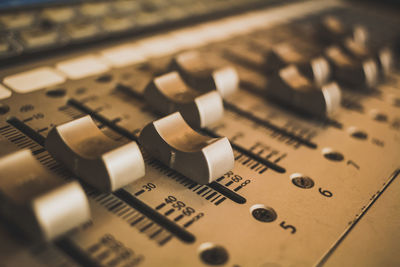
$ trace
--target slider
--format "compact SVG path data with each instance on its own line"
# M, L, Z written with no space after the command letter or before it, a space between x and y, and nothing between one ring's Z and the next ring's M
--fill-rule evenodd
M325 55L327 59L331 66L333 75L333 79L343 84L355 87L359 87L360 85L364 88L371 88L375 86L378 82L379 78L379 72L378 67L376 63L373 59L369 57L365 57L364 59L355 57L350 55L338 46L329 46L325 51Z
M180 73L174 71L155 78L145 89L144 96L148 104L158 112L164 115L170 114L176 111L180 112L187 123L192 127L196 129L205 127L214 123L221 119L223 115L223 104L221 96L217 91L212 91L204 93L193 89L187 85L179 74Z
M225 52L228 57L243 65L253 69L265 76L275 75L280 69L290 65L296 65L301 73L318 85L324 85L330 78L330 66L326 59L320 55L317 47L310 48L308 43L307 45L296 43L296 46L293 45L286 42L279 43L272 46L265 45L264 41L252 40L251 47L242 48L236 47L228 47Z
M58 237L89 220L90 216L89 204L84 191L78 182L65 182L59 177L45 169L34 157L28 149L20 150L4 140L0 140L0 212L8 219L16 223L16 225L31 237L48 241Z
M340 18L330 15L326 15L328 16L323 17L320 22L317 26L317 36L323 43L328 44L334 44L342 41L347 38L351 38L356 42L362 44L366 44L369 40L369 34L367 30L364 26L358 25L354 25L348 26L348 23L344 23Z
M144 161L140 150L137 144L133 141L125 144L111 139L102 133L89 115L55 127L49 133L45 143L46 148L52 156L61 162L72 172L87 183L96 188L102 191L114 191L144 176L145 172Z
M146 125L141 132L139 138L139 142L145 149L152 156L171 168L200 184L206 184L211 182L223 175L234 167L234 158L231 146L227 138L213 138L201 135L192 129L185 121L179 112L176 112Z
M394 57L395 59L394 53L389 46L383 46L379 48L374 49L366 46L365 44L357 42L350 38L347 38L344 42L343 46L344 50L357 59L360 60L372 59L376 62L378 67L379 73L382 77L388 74L393 71L394 65Z
M393 70L394 64L394 53L391 47L386 45L382 46L377 46L369 37L369 32L364 26L358 25L345 26L345 25L339 18L332 16L325 16L322 20L319 26L319 37L327 43L336 47L340 50L353 60L360 61L359 65L363 65L362 67L366 73L367 84L364 78L362 82L363 86L372 87L377 83L379 78L382 78ZM358 83L359 79L357 81L349 82L353 85ZM350 72L354 75L354 70ZM355 75L359 78L360 74ZM347 60L342 60L338 60L344 62Z
M266 69L267 72L271 72L276 71L289 65L296 65L300 72L304 75L309 79L313 81L318 85L323 85L329 80L330 76L330 71L329 64L326 59L321 56L318 56L314 49L304 48L300 48L298 44L296 47L287 43L282 43L275 45L265 53L266 63L267 68Z
M259 72L267 68L264 55L255 49L247 46L242 45L240 46L228 46L224 48L223 53L224 57L237 63L247 68L249 68Z
M339 109L341 100L341 93L339 88L336 83L331 83L318 87L299 72L298 67L291 65L280 70L278 74L274 75L269 82L267 88L267 94L272 98L288 106L290 106L304 113L318 117L324 118L325 117L331 117Z
M228 65L220 67L214 66L215 64L199 53L194 51L187 51L175 56L170 66L170 70L174 71L178 71L184 81L192 88L205 92L217 90L223 98L227 97L233 93L238 89L239 83L238 75L234 67Z

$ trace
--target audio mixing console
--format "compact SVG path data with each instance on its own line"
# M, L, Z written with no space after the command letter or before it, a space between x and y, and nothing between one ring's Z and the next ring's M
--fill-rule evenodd
M98 44L32 58L28 62L7 60L0 73L0 212L0 266L269 266L398 266L400 262L399 202L400 142L400 88L398 35L400 18L397 12L337 1L301 1L248 11L176 28Z

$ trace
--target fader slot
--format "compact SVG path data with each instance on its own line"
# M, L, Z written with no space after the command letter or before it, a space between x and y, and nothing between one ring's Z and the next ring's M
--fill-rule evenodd
M179 226L162 215L135 197L131 194L124 190L118 190L115 195L151 219L155 222L161 225L173 234L179 239L187 243L191 243L195 241L195 236L183 228Z
M241 115L242 116L258 124L277 132L290 138L293 139L309 148L313 149L317 149L317 144L288 132L286 130L276 126L265 120L260 119L249 112L240 109L235 106L228 103L224 103L225 106L230 110Z

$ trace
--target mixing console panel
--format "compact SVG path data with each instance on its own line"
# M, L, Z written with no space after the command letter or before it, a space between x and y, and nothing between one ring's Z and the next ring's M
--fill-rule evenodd
M337 1L306 1L263 10L253 11L152 36L137 38L115 46L99 47L36 61L28 65L6 68L1 72L0 97L0 188L2 203L0 258L2 266L309 266L334 266L342 261L350 263L349 255L336 258L335 253L359 226L394 184L400 170L400 77L397 68L399 52L396 48L399 18ZM397 252L400 246L397 230L383 245L384 253L377 248L373 257L376 262L358 259L359 266L386 264L394 266L400 263ZM394 229L399 217L398 205L387 213L386 222L370 219L376 231ZM399 203L398 190L387 203ZM353 246L363 246L363 241L354 241ZM375 233L365 231L363 235L373 237Z

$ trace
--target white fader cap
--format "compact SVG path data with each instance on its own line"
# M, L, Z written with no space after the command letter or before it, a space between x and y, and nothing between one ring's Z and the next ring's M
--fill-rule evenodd
M90 219L90 213L88 201L84 191L78 182L75 181L66 183L60 178L43 167L34 157L28 149L19 150L6 141L0 139L0 145L2 149L0 153L0 212L22 229L30 236L38 239L51 240L84 223Z
M184 120L180 113L177 112L170 115L150 123L144 127L140 134L139 141L151 155L173 169L181 173L196 182L202 184L210 183L234 168L234 155L229 141L226 137L216 138L201 135L192 129Z
M140 150L137 144L133 141L125 144L114 140L104 135L91 118L90 116L86 116L53 128L49 133L45 143L46 148L55 158L61 162L71 171L87 183L102 191L114 191L144 176L145 172L145 167L143 158Z

